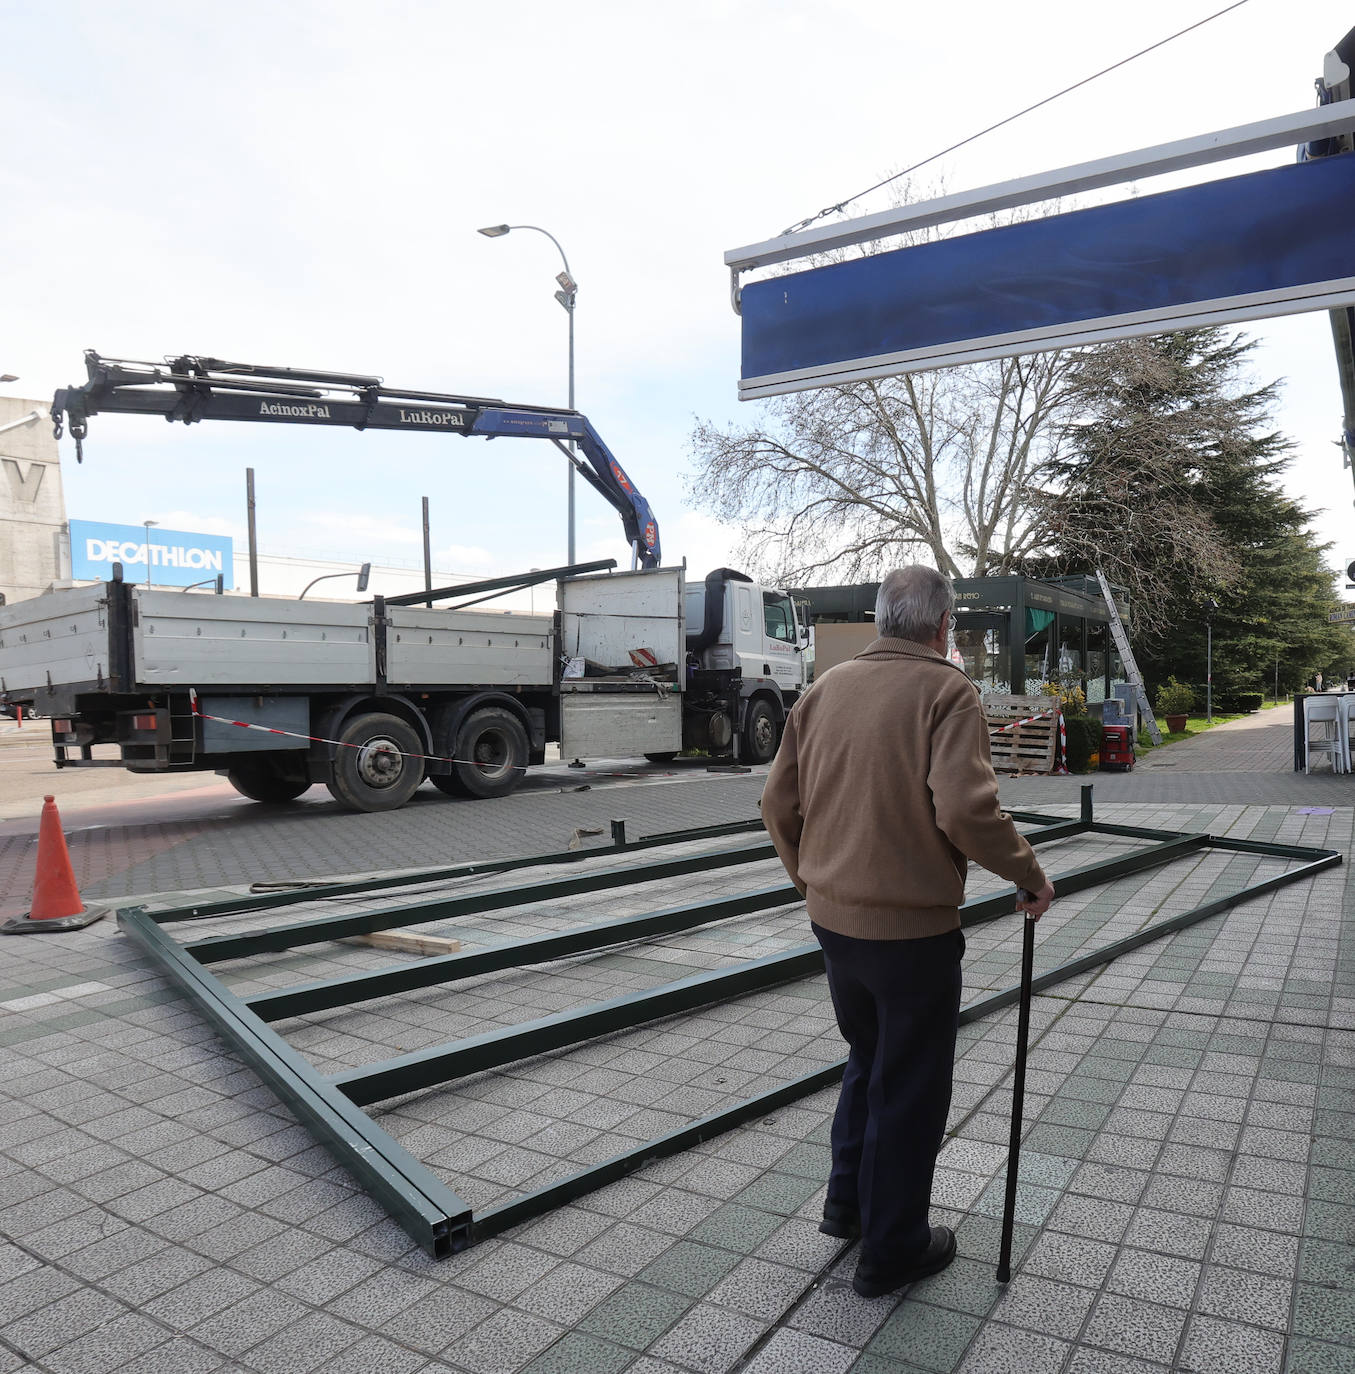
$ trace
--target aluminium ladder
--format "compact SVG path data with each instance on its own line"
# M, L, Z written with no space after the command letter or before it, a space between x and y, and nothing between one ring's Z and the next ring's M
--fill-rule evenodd
M1162 744L1162 736L1149 701L1143 681L1131 649L1126 631L1104 572L1097 568L1096 575L1107 607L1111 633L1125 669L1129 683L1133 688L1140 712L1144 718L1149 735L1155 745Z

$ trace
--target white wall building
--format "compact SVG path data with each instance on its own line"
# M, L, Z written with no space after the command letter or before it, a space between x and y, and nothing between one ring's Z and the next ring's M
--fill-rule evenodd
M70 575L66 519L57 442L53 436L46 402L0 395L0 591L8 602L34 597Z

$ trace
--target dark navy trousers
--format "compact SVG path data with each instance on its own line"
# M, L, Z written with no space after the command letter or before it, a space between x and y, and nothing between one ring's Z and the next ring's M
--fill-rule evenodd
M965 937L958 930L927 938L888 941L856 939L812 925L825 954L827 976L838 1026L850 1049L832 1129L832 1166L827 1195L830 1203L861 1210L863 1262L884 1267L909 1258L926 1247L930 1239L930 1199L936 1156L943 1139L951 1095Z

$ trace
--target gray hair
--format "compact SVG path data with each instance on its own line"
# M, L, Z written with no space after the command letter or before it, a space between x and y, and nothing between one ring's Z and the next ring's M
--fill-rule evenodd
M926 644L935 636L943 618L954 610L955 596L952 582L934 569L921 565L912 565L888 572L879 586L875 611L876 631L881 637L900 638Z

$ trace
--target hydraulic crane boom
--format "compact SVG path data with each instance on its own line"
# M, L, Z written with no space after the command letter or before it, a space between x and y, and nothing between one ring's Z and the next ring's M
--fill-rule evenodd
M657 567L661 552L657 522L649 506L586 417L574 410L512 404L496 399L390 388L378 377L234 363L208 357L181 356L159 365L106 358L91 350L84 355L89 379L84 385L56 391L51 413L58 439L67 423L80 461L89 416L103 412L162 415L167 421L229 420L455 433L466 436L544 438L556 444L579 472L621 515L627 537L641 566ZM568 440L577 445L577 454L566 446Z

